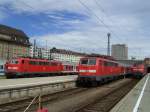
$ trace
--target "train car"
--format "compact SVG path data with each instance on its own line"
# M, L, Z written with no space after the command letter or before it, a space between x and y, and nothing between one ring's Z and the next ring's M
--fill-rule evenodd
M22 77L26 77L41 76L45 76L54 75L58 74L58 75L62 73L63 69L63 66L61 62L57 61L55 61L43 59L26 58L15 58L17 59L13 59L6 62L5 67L5 74L7 78Z
M145 68L144 64L134 64L131 68L131 73L133 78L142 78L146 73L145 72Z
M63 73L71 75L75 75L78 74L77 65L75 65L68 63L63 63Z
M79 68L79 75L77 81L77 85L88 84L93 85L97 85L97 84L105 82L119 78L125 77L124 76L125 72L125 68L118 63L114 60L111 60L98 57L85 57L80 59Z

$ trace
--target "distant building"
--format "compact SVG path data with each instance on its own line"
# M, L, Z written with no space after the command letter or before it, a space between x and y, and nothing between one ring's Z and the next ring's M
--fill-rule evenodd
M124 44L114 44L116 45L112 45L111 56L115 58L115 59L122 60L127 60L128 58L128 47Z
M81 58L85 56L86 54L85 53L81 53L73 51L62 49L58 49L55 48L51 49L51 54L52 58L56 60L68 62L78 64L80 59Z
M62 49L58 49L54 48L51 49L47 48L49 49L36 47L34 48L32 45L31 48L30 53L31 57L42 58L48 59L52 59L60 61L65 65L65 64L74 65L74 68L79 62L80 58L84 57L86 54L73 51L69 50Z
M29 56L30 46L29 39L25 33L23 31L13 28L3 25L0 25L0 66L4 64L7 59L10 59L14 57L23 56Z
M30 56L33 57L39 58L50 59L51 58L50 53L50 48L48 48L48 49L35 46L35 49L34 46L31 46L30 49Z

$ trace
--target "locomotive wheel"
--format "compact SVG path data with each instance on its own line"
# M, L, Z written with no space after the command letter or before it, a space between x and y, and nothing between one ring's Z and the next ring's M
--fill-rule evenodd
M95 81L93 81L92 83L91 81L91 86L94 87L95 87L99 84Z
M7 75L6 78L8 79L17 78L14 76Z
M81 86L81 83L78 79L76 82L76 86L79 87Z
M12 77L7 75L6 78L8 79L12 79L10 78Z

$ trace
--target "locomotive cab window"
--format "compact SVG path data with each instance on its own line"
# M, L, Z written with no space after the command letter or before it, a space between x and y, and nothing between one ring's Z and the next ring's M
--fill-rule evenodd
M20 62L17 60L13 60L12 59L11 64L18 64Z
M84 59L82 60L81 60L80 64L86 65L87 63L88 65L88 59Z
M87 64L92 65L96 65L96 59L89 59L89 63Z

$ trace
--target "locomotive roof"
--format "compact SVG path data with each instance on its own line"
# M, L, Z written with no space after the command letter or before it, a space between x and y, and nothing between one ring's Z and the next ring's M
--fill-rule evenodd
M57 62L61 62L56 60L51 60L39 58L35 58L27 57L19 57L17 58L13 58L16 59L23 59L32 60L45 61L50 61Z
M113 60L100 57L96 57L92 56L94 57L84 57L80 59L92 58L97 58L101 60L113 62L118 63L116 60Z

